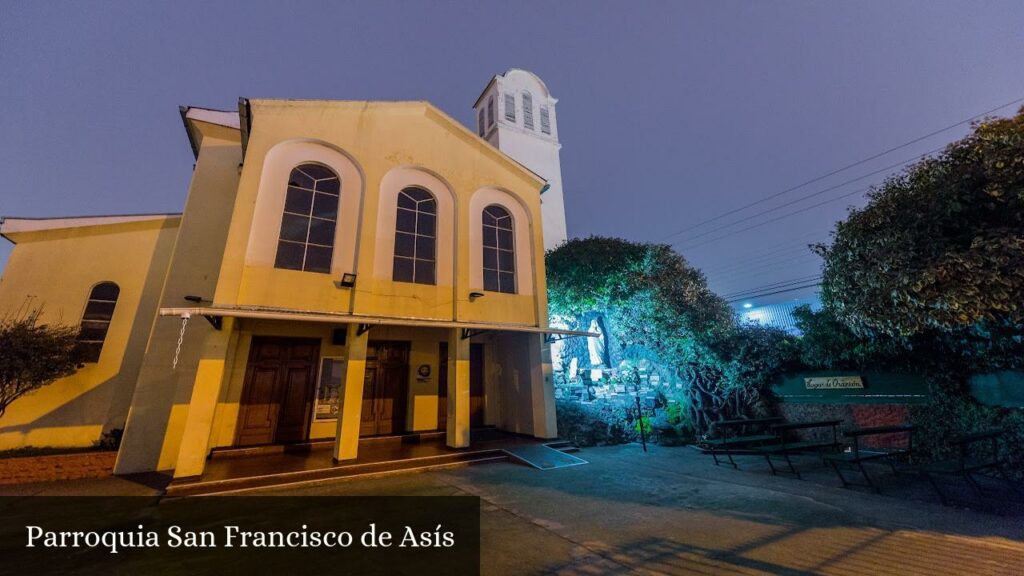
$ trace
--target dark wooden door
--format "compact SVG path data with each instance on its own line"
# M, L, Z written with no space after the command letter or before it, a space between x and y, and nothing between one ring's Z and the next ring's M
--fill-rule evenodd
M470 345L470 427L484 426L484 409L485 405L484 386L484 344L476 343ZM447 421L448 387L448 342L441 342L440 349L438 400L438 429L445 429Z
M251 345L240 408L236 444L241 446L262 444L302 442L308 439L320 341L315 339L277 338L254 338Z
M360 432L361 436L397 434L404 432L408 391L410 343L405 342L372 341L368 343Z

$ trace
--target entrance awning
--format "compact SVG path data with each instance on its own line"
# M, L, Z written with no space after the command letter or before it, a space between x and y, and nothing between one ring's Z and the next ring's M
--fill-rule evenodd
M374 326L397 326L455 329L462 329L463 339L488 331L505 331L544 334L547 342L572 337L599 337L598 333L516 324L481 323L380 316L340 313L325 311L310 311L280 308L256 307L216 306L177 308L159 308L159 315L184 317L201 316L209 320L216 329L220 329L222 317L270 320L289 320L296 321L341 324L357 324L361 334Z

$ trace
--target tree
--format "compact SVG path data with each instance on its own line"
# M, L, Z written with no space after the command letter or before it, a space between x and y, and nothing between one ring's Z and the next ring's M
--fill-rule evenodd
M76 371L80 356L77 344L77 328L41 323L38 310L18 319L0 319L0 418L4 414L9 405L19 398Z
M846 221L837 224L832 245L815 247L824 259L822 302L857 335L879 334L906 337L930 332L984 340L1007 333L1018 338L1024 318L1024 108L1013 118L986 120L975 125L972 135L949 145L940 155L920 162L870 192L868 206L851 211Z
M613 338L623 350L643 348L656 352L662 363L672 366L678 378L687 384L685 404L689 412L687 420L699 432L705 432L713 421L750 414L764 399L769 382L795 355L796 348L793 339L780 330L739 324L727 302L709 289L702 272L689 266L685 259L666 245L636 243L614 238L592 237L572 240L547 253L546 266L550 314L577 329L587 329L580 321L599 311L604 317Z

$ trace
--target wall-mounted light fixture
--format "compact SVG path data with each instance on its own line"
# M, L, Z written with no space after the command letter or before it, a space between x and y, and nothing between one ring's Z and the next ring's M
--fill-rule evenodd
M356 273L343 273L342 277L340 281L335 282L336 287L341 288L351 288L355 285L357 277Z
M481 292L470 292L468 296L470 302L473 302L478 298L485 296L485 294Z

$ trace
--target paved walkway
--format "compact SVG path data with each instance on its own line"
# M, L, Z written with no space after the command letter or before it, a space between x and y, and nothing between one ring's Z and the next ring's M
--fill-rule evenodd
M654 448L645 455L637 445L585 449L579 454L592 464L543 472L511 463L363 481L351 481L264 491L277 494L472 494L482 497L482 553L484 574L832 574L873 576L887 574L1024 574L1024 517L1006 517L839 488L834 486L768 475L766 466L752 460L747 471L713 466L708 459L687 448Z
M763 461L741 460L742 470L713 466L709 459L688 448L654 448L646 455L635 445L586 449L579 454L592 464L547 471L510 463L362 480L346 480L262 490L261 494L340 495L479 495L482 500L482 570L484 574L830 574L860 576L892 574L1024 574L1024 516L1008 516L940 506L906 480L887 485L889 496L838 488L834 476L823 470L804 481L769 475ZM84 494L153 493L146 485L117 479L3 488L2 494Z

